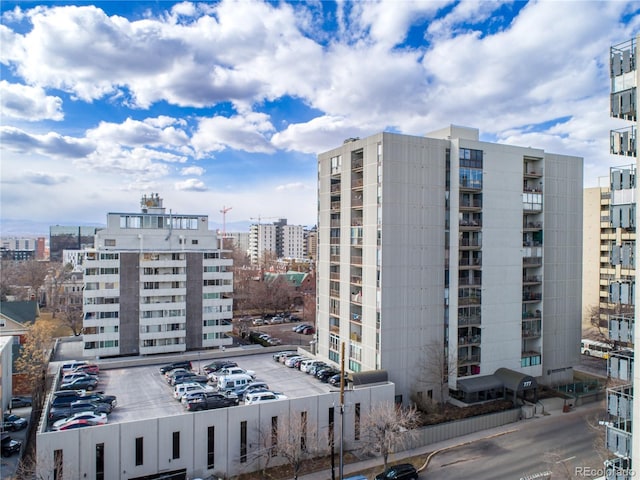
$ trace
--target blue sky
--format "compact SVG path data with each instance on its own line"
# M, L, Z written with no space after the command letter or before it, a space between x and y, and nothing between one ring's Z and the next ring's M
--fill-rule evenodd
M158 193L174 213L208 214L212 224L221 224L223 206L232 207L225 218L232 229L257 217L286 217L291 224L316 224L316 155L340 144L346 138L390 131L419 135L453 124L479 128L483 139L585 157L585 186L596 186L611 166L626 164L624 159L608 155L608 130L624 126L608 117L608 46L628 40L640 29L640 2L569 1L519 2L442 1L294 2L229 1L213 2L3 2L0 30L0 156L0 217L5 235L10 224L103 224L109 211L138 211L141 194Z

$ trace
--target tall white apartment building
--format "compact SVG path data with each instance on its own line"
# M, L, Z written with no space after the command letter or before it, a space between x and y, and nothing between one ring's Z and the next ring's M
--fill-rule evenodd
M452 126L422 137L382 133L362 139L349 139L340 147L319 155L319 201L317 311L317 341L319 356L338 363L342 342L346 347L346 367L351 371L386 370L397 389L398 400L407 401L412 395L428 397L451 394L465 401L477 401L492 394L493 374L503 367L530 379L548 382L570 381L579 357L581 325L582 201L583 158L550 153L540 149L480 142L478 129Z
M95 248L84 250L84 356L97 356L140 355L176 352L232 344L232 339L228 335L232 328L232 259L224 258L216 232L208 230L208 217L204 215L179 215L167 213L159 196L155 194L142 197L140 213L108 213L107 227L97 232L95 238Z
M304 226L300 225L284 225L280 227L281 237L281 251L279 256L282 258L299 259L303 259L305 256L305 237Z
M256 264L260 262L265 254L269 253L276 256L277 232L276 224L263 224L259 223L250 225L249 238L249 249L248 253L252 264Z

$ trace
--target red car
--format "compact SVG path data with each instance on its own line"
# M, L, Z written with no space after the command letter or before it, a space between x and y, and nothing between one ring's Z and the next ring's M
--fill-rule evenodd
M77 373L81 372L93 375L97 375L99 372L99 366L96 364L84 364L86 365L81 365L74 369L72 372Z
M315 334L315 330L313 327L309 326L310 327L306 327L299 332L305 335Z

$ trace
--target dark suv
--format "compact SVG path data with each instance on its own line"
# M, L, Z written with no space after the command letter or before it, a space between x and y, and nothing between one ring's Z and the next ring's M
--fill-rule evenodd
M22 445L22 442L13 439L8 435L2 434L0 441L1 445L0 449L2 457L9 457L15 453L19 453Z
M386 469L383 473L376 475L375 480L418 480L418 474L415 468L412 464L399 464L390 467Z
M160 369L160 373L164 374L172 370L179 368L183 368L188 370L192 370L192 366L190 361L177 361L161 367Z
M225 395L217 392L205 392L190 399L186 405L186 409L190 411L194 411L219 408L238 405L239 401L238 397L234 394Z

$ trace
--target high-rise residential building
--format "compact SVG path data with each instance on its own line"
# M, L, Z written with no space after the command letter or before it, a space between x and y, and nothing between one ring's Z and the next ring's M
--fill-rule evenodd
M50 252L50 261L61 262L63 250L80 250L94 246L94 236L99 227L91 226L61 226L57 225L50 227L50 238L49 242Z
M551 153L536 149L480 141L478 129L452 126L422 137L382 133L362 139L347 139L342 146L319 155L319 207L317 281L317 341L319 356L338 363L342 342L346 347L345 365L351 372L385 369L396 386L398 399L455 397L467 403L493 397L497 374L505 368L522 378L525 389L539 382L569 382L579 358L581 323L582 204L583 158Z
M142 197L140 213L108 213L107 227L96 232L94 249L86 249L84 263L84 352L86 356L140 355L175 352L211 347L230 345L232 340L228 335L232 328L232 259L226 259L216 232L208 230L208 217L204 215L180 215L166 212L161 198L156 194Z
M313 260L317 260L317 254L318 238L317 227L314 226L312 229L305 231L305 255L307 259Z
M263 261L265 255L271 255L276 259L303 259L305 254L304 235L304 227L296 225L287 225L287 219L281 219L271 224L266 224L260 223L251 225L249 235L249 246L248 253L253 264L257 264Z
M249 238L249 248L248 253L252 264L257 264L263 261L265 255L269 255L270 254L276 257L276 250L277 232L275 224L265 224L259 223L250 225Z
M610 132L610 154L626 157L627 166L612 168L610 174L609 211L609 223L613 233L600 249L608 253L602 260L607 276L600 279L609 290L604 303L608 310L604 313L609 325L609 335L611 339L624 345L640 345L640 332L635 328L638 312L636 308L635 281L638 272L637 251L635 232L638 223L637 194L638 189L637 170L638 153L637 144L639 123L638 114L638 86L640 82L640 70L638 66L638 37L610 47L610 75L611 81L610 104L610 116L628 122L624 126ZM606 423L606 447L612 454L612 458L606 461L606 478L611 479L622 479L635 478L640 460L640 442L633 440L640 417L640 400L634 394L634 384L640 381L639 369L633 369L633 355L623 349L610 355L608 367L611 377L623 381L607 391L607 407L611 420Z
M304 232L304 226L298 225L282 225L279 229L281 236L281 247L278 253L278 258L295 259L303 259L305 255Z

